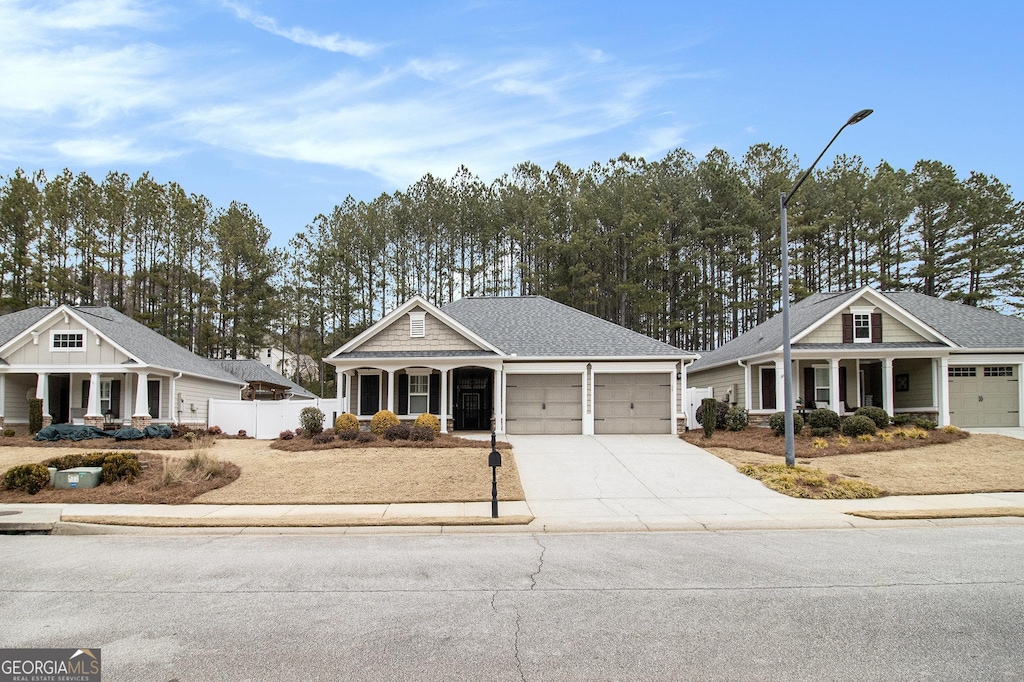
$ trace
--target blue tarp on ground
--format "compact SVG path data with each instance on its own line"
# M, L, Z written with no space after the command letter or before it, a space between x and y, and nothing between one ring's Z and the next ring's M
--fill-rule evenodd
M143 431L130 427L126 427L113 431L105 431L92 426L61 424L55 424L43 428L35 435L34 440L39 441L51 441L68 440L77 441L112 437L116 440L133 440L145 438L172 438L172 432L168 425L149 425Z

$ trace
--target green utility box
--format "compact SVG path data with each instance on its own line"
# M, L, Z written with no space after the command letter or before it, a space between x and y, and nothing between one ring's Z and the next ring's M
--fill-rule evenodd
M53 479L54 487L59 489L82 488L92 488L96 487L100 484L102 477L102 467L77 467L56 472Z

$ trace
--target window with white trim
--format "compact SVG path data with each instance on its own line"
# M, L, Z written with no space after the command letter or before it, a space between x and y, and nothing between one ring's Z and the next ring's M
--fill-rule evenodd
M84 350L85 344L85 331L53 331L51 334L51 349L63 351L80 350Z
M107 379L108 380L101 380L99 385L100 389L100 414L106 414L112 412L111 405L111 380Z
M419 415L428 411L429 391L429 375L424 374L422 375L411 374L409 377L409 400L408 411L410 415L414 414Z
M830 404L830 371L828 367L814 367L814 403L819 406Z
M409 312L410 328L410 338L421 338L425 337L425 312Z
M854 343L871 343L871 318L870 314L854 313L853 320Z

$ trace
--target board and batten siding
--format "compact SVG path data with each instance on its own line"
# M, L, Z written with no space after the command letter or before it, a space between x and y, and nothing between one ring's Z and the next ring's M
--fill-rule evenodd
M843 339L842 328L842 313L847 313L849 308L845 307L809 335L800 339L798 343L815 344L820 343L835 344L842 343ZM882 311L882 342L922 342L929 341L892 316Z
M25 365L52 365L56 366L81 365L119 365L130 359L108 342L72 319L65 323L63 317L59 317L38 333L36 344L31 335L18 347L4 357L11 366ZM84 332L84 346L82 350L52 350L51 335L53 331L60 332Z
M27 424L29 420L29 414L28 397L34 397L36 388L37 375L19 374L7 374L5 381L4 414L5 424Z
M482 350L479 346L468 339L431 314L425 313L425 337L411 338L409 315L403 315L369 339L352 350L361 352L380 351L434 351L447 350L470 351ZM411 312L425 312L418 308Z
M188 424L207 424L209 413L209 399L240 400L240 387L225 383L189 376L183 376L176 380L174 388L176 395L169 404L173 412L170 416L172 421ZM162 393L170 390L170 378L161 376L163 382ZM191 405L196 405L196 413L191 410ZM166 409L160 410L166 414Z
M724 401L728 391L735 387L736 393L731 402L741 407L745 404L745 385L744 368L735 364L696 372L688 373L687 386L694 388L712 388L714 397L718 400Z

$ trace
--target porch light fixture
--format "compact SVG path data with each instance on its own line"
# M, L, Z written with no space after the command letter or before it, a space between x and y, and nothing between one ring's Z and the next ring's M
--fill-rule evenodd
M791 467L795 465L794 416L790 327L788 231L787 222L787 206L789 201L795 194L830 147L846 127L861 122L873 113L873 109L862 109L851 116L848 120L837 132L815 160L799 178L789 193L781 193L780 197L782 288L783 349L785 418L785 451L786 465Z

